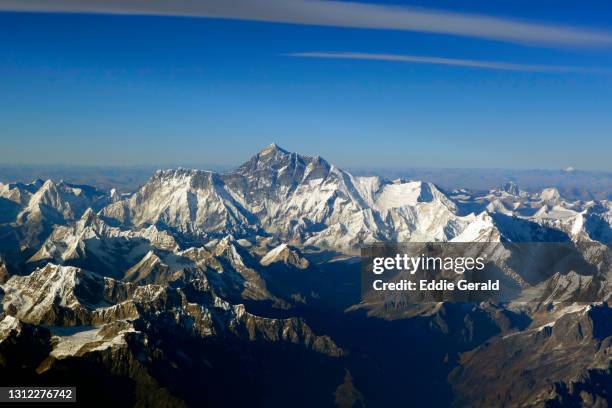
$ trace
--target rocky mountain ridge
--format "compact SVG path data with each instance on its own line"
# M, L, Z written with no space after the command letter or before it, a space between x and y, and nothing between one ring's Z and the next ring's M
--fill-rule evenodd
M377 389L387 386L398 362L419 365L446 388L435 401L471 406L490 406L495 400L509 406L547 404L562 401L591 401L594 407L609 398L604 385L610 380L609 313L606 302L591 306L572 303L572 284L587 285L594 281L564 273L542 283L552 295L539 305L470 303L466 304L434 304L401 312L360 301L357 253L361 245L379 242L496 242L502 245L525 242L565 242L580 248L603 247L599 253L590 250L587 260L597 263L599 284L609 285L609 259L599 256L612 239L612 204L607 201L567 201L553 188L531 195L510 184L481 196L465 190L446 192L430 183L351 175L319 157L303 156L270 144L233 172L223 173L183 169L158 171L134 194L126 196L62 182L39 181L0 185L0 304L0 365L13 371L16 378L43 384L69 371L93 370L102 382L119 386L129 405L151 405L156 397L170 406L197 405L198 399L191 389L200 387L211 405L248 402L230 394L232 376L239 376L252 398L262 405L282 405L307 382L316 390L306 404L331 405L336 401L370 402L374 406L387 402ZM362 335L376 330L392 351L396 336L422 337L430 360L407 349L396 355L397 363ZM524 380L512 388L502 385L504 376L488 365L490 360L499 360ZM549 365L541 373L525 353L535 343L539 357ZM482 399L470 391L474 383L487 381L491 391ZM529 284L528 276L509 269L508 275L524 286ZM35 352L20 365L13 358L28 348ZM302 367L311 367L317 378L303 379ZM520 373L522 369L536 370L531 377ZM266 369L261 361L269 361L274 369ZM581 356L565 370L572 356ZM178 377L192 388L175 383Z

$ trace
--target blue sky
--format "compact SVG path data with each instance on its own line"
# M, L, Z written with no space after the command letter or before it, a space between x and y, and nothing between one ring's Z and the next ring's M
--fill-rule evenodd
M60 13L46 14L41 0L14 1L0 0L0 17L0 163L46 163L112 165L169 164L238 164L272 141L290 150L321 155L343 167L426 167L567 168L612 170L612 6L606 1L461 1L436 1L436 9L426 8L431 2L377 2L372 12L360 13L360 4L319 1L282 0L307 9L276 11L275 0L251 0L262 5L255 12L240 5L245 0L226 0L219 11L213 7L220 0L202 1L204 12L196 8L196 15L220 13L226 18L159 16L143 16L148 10L106 10L102 0L90 0L101 8L90 10L75 9L73 0L48 0ZM185 11L178 6L199 1L175 0L169 13L162 0L155 0L153 14L193 14L193 7ZM31 3L30 13L14 12Z

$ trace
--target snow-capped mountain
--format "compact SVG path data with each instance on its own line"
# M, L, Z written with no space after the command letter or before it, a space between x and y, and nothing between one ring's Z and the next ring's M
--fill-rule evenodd
M589 240L607 243L612 242L612 203L606 200L598 201L566 201L555 188L548 188L539 193L531 194L521 190L514 184L498 190L493 190L485 195L472 195L461 192L451 194L451 198L456 201L462 213L484 211L490 214L493 218L502 228L502 234L507 239L518 242L561 241L570 240L574 241Z
M376 177L357 177L330 164L320 157L310 157L288 152L274 144L265 148L233 172L222 174L206 171L180 169L159 171L134 194L124 199L113 190L106 196L93 189L69 184L37 181L26 185L21 184L3 185L0 189L2 196L21 206L13 221L24 231L34 230L36 238L45 238L51 234L50 226L68 224L80 219L90 207L99 211L100 221L116 228L138 231L154 226L156 231L167 231L179 241L203 242L230 234L251 239L270 234L286 242L345 250L355 249L361 244L383 241L411 241L484 240L537 241L546 240L545 234L552 233L551 240L560 240L559 234L566 234L568 239L586 238L605 242L612 235L610 225L612 206L609 202L567 202L553 187L536 194L527 193L512 182L483 196L473 195L465 191L447 195L431 183L401 180L389 181ZM57 241L58 235L67 235L61 230L50 240ZM32 237L23 244L36 245ZM73 235L84 234L75 230ZM532 231L524 231L527 225Z
M173 236L164 231L160 231L153 224L145 228L133 230L123 230L117 227L110 226L92 210L88 208L79 220L68 225L56 225L51 233L37 252L28 259L28 263L57 262L62 263L73 261L82 266L87 266L93 270L113 275L113 271L122 270L126 265L130 265L153 247L164 251L175 251L178 246Z
M51 180L44 181L36 180L28 184L18 183L0 184L0 203L2 204L3 214L0 218L3 222L15 224L15 231L22 248L31 248L36 246L45 239L54 225L61 225L78 219L90 208L99 209L104 201L104 193L92 187L75 185L63 182L56 183Z
M308 157L288 152L275 145L270 145L254 156L235 171L227 174L182 169L158 172L129 199L112 203L101 211L102 217L127 225L141 227L152 224L171 229L188 236L201 239L228 234L251 236L258 234L274 234L285 240L302 244L333 248L352 249L360 244L386 240L446 240L452 238L474 220L474 216L458 217L455 204L432 183L398 181L391 182L375 177L356 177L330 164L320 157Z
M29 379L61 374L78 384L84 371L96 373L103 382L116 382L143 407L161 401L169 406L197 405L200 400L189 389L204 390L209 402L226 403L231 393L237 406L247 404L241 395L278 398L269 405L286 405L299 392L306 372L314 375L317 386L304 400L309 406L330 405L333 394L360 395L383 407L409 366L435 376L422 383L402 382L411 399L402 400L408 406L426 384L446 384L448 372L457 402L472 406L489 406L495 402L472 393L473 384L483 381L505 401L511 399L521 405L584 398L600 402L608 397L599 385L610 379L610 309L602 305L572 304L584 294L607 290L611 278L609 244L612 240L612 204L608 201L569 201L552 187L532 194L511 183L481 194L463 189L448 193L427 182L352 175L321 158L291 153L274 144L263 149L231 173L181 169L158 171L133 194L105 193L94 188L50 181L0 184L0 365ZM514 284L513 303L436 303L407 308L403 299L361 298L357 254L362 245L378 242L432 242L436 241L498 243L488 255L503 277ZM563 271L542 277L516 267L517 242L564 242L573 245L593 267L591 276ZM488 363L497 359L514 373L532 369L539 375L507 388L505 377ZM541 292L540 302L521 303L521 295L532 289ZM526 353L534 343L546 363L543 369ZM565 369L576 355L575 369ZM234 393L237 383L246 393ZM408 337L415 347L405 348Z

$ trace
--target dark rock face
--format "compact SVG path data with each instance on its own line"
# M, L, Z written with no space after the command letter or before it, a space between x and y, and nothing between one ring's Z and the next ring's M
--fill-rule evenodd
M43 360L51 350L50 332L47 329L20 322L19 320L10 316L6 316L0 323L0 366L4 374L3 379L7 379L11 376L8 374L15 371L21 372L35 369Z
M115 399L112 393L103 397L109 404L151 406L160 404L168 406L198 405L203 399L214 405L224 406L229 402L244 404L250 401L280 405L299 389L304 367L328 367L329 374L315 381L321 387L312 396L312 403L331 401L333 388L341 380L343 351L328 336L319 336L300 318L273 319L260 317L247 312L243 305L233 305L217 297L205 280L191 280L180 288L149 284L135 285L101 277L74 267L49 265L25 277L15 276L4 285L7 291L3 300L6 316L0 325L0 363L9 370L16 369L34 384L51 384L62 380L82 387L85 402L96 395L91 377L86 380L81 375L86 372L101 383L118 390ZM230 391L238 385L246 394L235 395ZM52 326L50 330L23 322ZM282 391L272 391L278 384Z
M513 406L536 405L547 406L568 404L597 406L610 399L610 364L612 349L612 338L608 323L612 317L612 311L605 305L595 307L585 306L583 310L565 314L553 323L511 334L495 337L481 346L462 355L458 366L449 377L459 396L457 400L460 405L479 406L506 405Z

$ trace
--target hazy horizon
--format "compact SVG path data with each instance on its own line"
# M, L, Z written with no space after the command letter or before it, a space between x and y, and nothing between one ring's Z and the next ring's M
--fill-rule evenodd
M527 191L534 192L550 187L558 188L565 197L572 199L612 199L612 171L599 171L575 169L571 171L560 169L506 169L450 168L383 167L339 167L357 176L378 176L388 180L405 179L431 182L448 191L461 188L465 188L475 191L485 191L499 187L510 181L517 183L519 187ZM90 185L106 190L115 188L122 192L133 192L147 181L157 170L182 168L212 171L220 173L229 173L237 168L243 162L232 165L197 164L155 164L135 166L49 165L35 165L0 164L0 183L19 182L27 183L36 179L51 179L57 181L64 180L71 183Z

